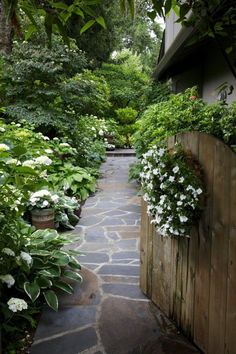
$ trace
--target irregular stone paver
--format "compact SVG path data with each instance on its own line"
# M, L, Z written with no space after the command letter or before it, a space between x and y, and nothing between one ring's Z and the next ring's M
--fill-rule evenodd
M35 336L35 341L31 349L31 354L132 354L192 354L198 352L185 338L178 334L172 323L144 296L139 287L139 265L140 199L137 194L138 190L135 183L128 183L128 168L135 158L130 156L122 157L117 156L108 158L106 163L102 165L101 170L103 175L98 184L98 192L88 199L82 211L82 218L72 235L81 235L81 240L69 246L73 249L79 249L82 253L78 258L82 266L81 274L84 280L81 284L73 283L74 295L67 295L60 293L60 308L58 314L46 309L43 314Z

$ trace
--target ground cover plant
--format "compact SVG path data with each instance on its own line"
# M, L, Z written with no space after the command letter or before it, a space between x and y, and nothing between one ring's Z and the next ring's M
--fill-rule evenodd
M57 288L71 294L72 288L65 279L81 280L79 273L80 265L76 258L78 252L62 249L66 245L76 240L72 237L60 235L55 229L37 230L30 225L29 211L52 208L55 213L55 224L68 229L72 229L79 219L74 213L80 206L81 201L87 198L90 193L95 191L96 185L96 180L85 167L80 167L76 165L78 150L57 137L51 140L40 132L36 132L32 127L18 123L7 124L2 120L0 124L0 195L1 199L0 208L0 257L1 261L0 282L0 315L1 323L0 328L3 340L3 349L5 353L13 352L21 342L20 339L26 329L36 325L35 317L45 302L56 311L58 306ZM99 136L99 143L105 145ZM72 171L72 179L68 174Z

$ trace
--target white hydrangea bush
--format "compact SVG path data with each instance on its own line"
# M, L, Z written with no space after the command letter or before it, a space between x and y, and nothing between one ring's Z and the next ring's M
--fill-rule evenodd
M148 205L147 210L148 214L152 216L152 223L154 223L159 234L163 236L189 236L192 225L198 220L201 211L203 207L203 197L204 191L202 179L202 172L199 164L195 161L190 153L185 153L178 145L174 150L170 150L163 148L154 147L144 154L142 160L142 171L140 175L142 184L143 196Z
M28 202L28 206L30 210L35 209L43 209L54 208L55 206L59 201L59 196L53 192L48 191L50 190L44 189L42 189L36 192L32 193L31 194Z

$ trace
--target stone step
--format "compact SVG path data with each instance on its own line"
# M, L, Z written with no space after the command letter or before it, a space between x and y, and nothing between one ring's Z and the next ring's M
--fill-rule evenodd
M135 151L134 149L117 149L113 151L107 151L106 154L108 157L118 157L133 156L135 157L136 156Z

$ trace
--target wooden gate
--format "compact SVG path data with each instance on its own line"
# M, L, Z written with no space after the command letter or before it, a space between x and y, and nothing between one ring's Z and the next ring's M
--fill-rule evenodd
M203 352L210 354L236 354L236 155L222 142L208 134L196 132L180 133L168 140L168 147L172 147L177 141L187 150L191 150L202 166L204 171L207 194L206 206L198 226L193 227L190 238L175 239L162 237L157 233L146 212L146 203L142 201L141 242L141 287L144 293L170 317L175 320L178 325L188 337L192 339Z

